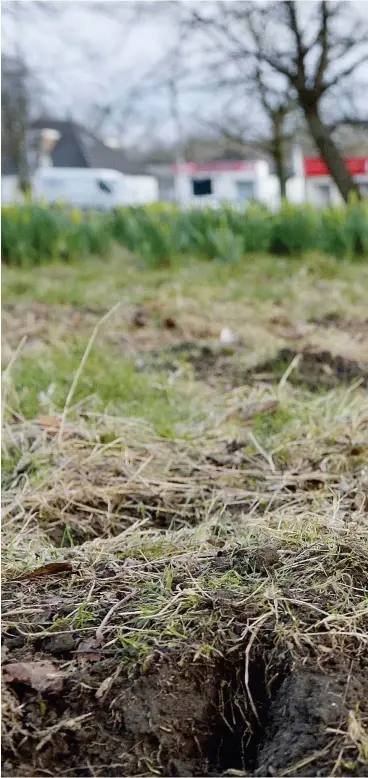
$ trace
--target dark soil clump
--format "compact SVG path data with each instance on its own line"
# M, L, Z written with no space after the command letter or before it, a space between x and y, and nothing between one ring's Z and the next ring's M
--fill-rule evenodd
M231 358L233 354L233 349L217 349L208 345L202 345L196 342L189 342L180 343L160 353L154 355L159 361L159 365L164 369L171 370L175 370L184 363L189 363L192 367L197 378L203 379L211 375L222 375L221 367L232 362Z
M348 714L346 706L346 677L343 671L332 675L304 668L299 669L286 678L269 706L268 719L265 735L258 752L258 765L256 774L260 776L282 774L285 764L295 765L293 775L313 776L329 774L333 744L327 730L337 728L340 721L345 720ZM362 680L364 685L363 677L354 677L352 686L348 692L348 696L351 702L363 693ZM349 769L356 775L365 775L363 764L356 764L354 769L352 764Z
M368 684L363 675L354 674L346 691L347 668L323 672L299 666L292 668L284 657L278 668L273 654L271 679L267 656L258 650L249 665L248 682L244 682L245 655L241 652L212 664L203 662L182 668L178 657L158 652L152 658L152 665L134 677L129 677L120 658L83 661L78 664L73 659L63 673L63 691L38 692L21 683L6 684L4 699L3 775L8 776L40 776L44 774L83 776L159 775L166 776L219 776L232 770L245 771L249 775L283 775L285 770L297 776L329 775L338 746L327 730L337 728L368 694ZM364 764L357 759L348 772L352 775L364 775ZM33 660L42 661L43 654L37 654Z
M152 355L156 366L162 369L174 371L184 364L190 364L197 379L216 384L221 383L226 390L259 381L272 383L280 380L292 361L299 353L291 348L282 348L276 357L266 361L249 370L242 363L243 351L239 346L235 349L217 348L190 342L183 342L163 352ZM334 356L328 351L320 351L304 350L300 355L300 360L290 373L288 380L292 385L300 386L312 391L330 389L359 380L362 386L368 386L368 366L362 365L338 355Z
M195 342L183 342L160 352L156 352L151 355L155 367L163 370L176 371L185 364L191 365L196 379L209 382L215 385L224 384L224 389L230 389L245 383L246 370L242 362L243 350L240 346L230 347L212 346Z
M368 327L368 319L359 319L349 318L336 312L331 312L322 317L317 317L310 320L310 324L315 324L320 327L331 329L337 329L341 331L347 332L356 337L361 338L365 337L367 335Z
M360 544L342 543L330 535L303 546L288 544L264 532L251 541L218 551L209 546L205 553L188 555L185 543L179 558L168 560L162 547L157 559L95 560L55 575L44 569L45 575L14 578L3 585L3 775L14 778L50 775L119 778L123 776L222 776L241 772L249 776L364 776L368 762L365 730L368 713L368 691L366 633L367 556Z
M334 356L328 351L305 351L300 353L300 360L287 378L290 383L297 386L303 386L313 391L319 391L323 389L331 389L342 384L348 384L359 379L361 386L368 387L368 366L364 366L339 356ZM258 380L274 382L280 380L291 363L299 353L288 348L280 349L280 351L276 358L264 362L248 373L248 378L253 382Z

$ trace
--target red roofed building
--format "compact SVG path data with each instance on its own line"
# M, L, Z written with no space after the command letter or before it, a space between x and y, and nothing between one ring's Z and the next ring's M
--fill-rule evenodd
M179 166L173 165L176 197L183 206L216 206L226 202L243 206L254 200L265 204L272 208L277 208L279 204L278 183L275 175L271 172L269 163L263 159L246 160L242 159L222 159L203 162L186 162Z
M253 200L263 203L275 211L280 205L279 184L274 171L267 160L261 159L223 159L200 162L186 162L178 166L173 166L174 185L177 200L185 207L219 205L226 202L242 206ZM317 207L342 204L343 200L323 160L319 158L304 158L300 148L295 146L290 162L289 175L286 187L288 200L295 204L309 202ZM364 196L368 197L368 157L355 157L345 159L348 168Z
M330 204L338 204L343 201L336 186L329 173L327 166L321 158L304 158L305 193L307 201L317 206L322 206ZM345 159L345 163L349 171L358 185L363 196L368 197L368 157L353 157Z

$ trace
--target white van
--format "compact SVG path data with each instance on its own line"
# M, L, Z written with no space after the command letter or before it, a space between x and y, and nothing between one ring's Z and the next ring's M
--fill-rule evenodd
M118 171L106 169L68 168L45 167L38 170L33 177L32 188L33 199L37 201L45 201L50 204L63 203L84 209L109 210L118 206L147 204L158 200L158 182L153 176L126 175Z

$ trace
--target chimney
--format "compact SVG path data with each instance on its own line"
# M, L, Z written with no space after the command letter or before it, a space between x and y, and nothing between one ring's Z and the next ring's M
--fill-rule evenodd
M120 140L114 137L110 137L104 140L104 145L110 148L115 149L120 149L121 145Z
M53 129L47 128L43 128L41 131L41 136L40 163L40 167L48 167L52 166L51 153L60 137L60 132Z

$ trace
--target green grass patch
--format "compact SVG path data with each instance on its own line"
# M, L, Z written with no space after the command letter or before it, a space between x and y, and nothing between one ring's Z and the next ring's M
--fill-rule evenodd
M43 268L4 267L2 275L3 302L7 304L35 301L52 305L67 305L99 311L108 311L119 299L125 303L141 305L155 300L176 305L178 301L190 300L192 305L197 304L204 310L216 302L226 304L230 302L271 303L285 307L297 305L299 310L311 309L311 316L331 308L331 294L327 294L325 289L318 290L318 284L337 281L333 304L337 304L336 294L340 288L343 292L340 305L344 307L347 299L355 305L364 303L368 278L367 264L336 260L317 252L311 253L304 258L285 258L266 255L249 255L239 264L209 263L201 259L188 257L183 264L153 270L140 268L133 258L120 249L115 249L103 263L97 258L90 258L87 262L68 265L58 262Z
M266 414L260 413L253 417L252 422L252 426L255 434L262 442L266 442L271 437L283 431L285 432L285 428L290 429L290 425L294 420L294 416L291 410L282 407L272 414Z
M168 390L166 384L167 376L163 373L152 373L148 374L137 371L134 364L113 353L101 345L97 345L90 354L85 369L82 373L73 398L73 404L80 403L88 397L94 402L94 407L99 410L105 409L116 415L143 419L152 425L157 434L164 437L175 437L178 424L195 423L204 417L204 409L196 399L195 387L187 383L177 383ZM12 375L15 394L11 404L26 418L31 419L45 411L45 401L47 397L56 411L62 411L70 387L83 355L86 344L74 341L66 346L54 347L37 362L30 356L24 356L15 367Z

